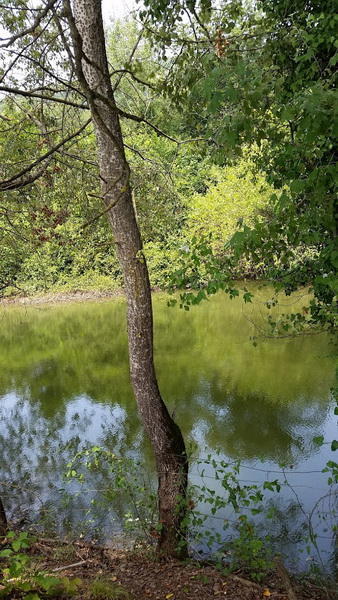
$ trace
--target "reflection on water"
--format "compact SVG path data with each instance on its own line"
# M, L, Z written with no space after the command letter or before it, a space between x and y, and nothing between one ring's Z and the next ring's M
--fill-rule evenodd
M255 332L251 320L264 322L264 306L261 301L266 291L258 293L256 304L245 308L239 299L231 301L222 294L187 313L175 308L168 309L166 298L160 295L155 297L155 342L158 377L163 395L186 437L197 444L196 456L201 459L209 453L230 461L241 459L243 466L239 474L243 481L264 481L268 472L270 479L285 478L278 464L285 465L289 484L277 499L272 493L270 499L283 517L278 520L281 547L287 543L283 530L285 523L299 529L304 515L299 515L295 492L309 512L320 496L327 492L327 475L320 473L326 461L333 458L329 445L318 447L312 441L314 436L323 435L329 440L335 438L335 424L330 396L334 371L329 339L324 335L275 340L263 338L255 348L250 338ZM116 452L144 459L152 472L153 463L149 446L142 433L129 383L125 326L125 305L121 299L107 302L23 308L13 307L0 309L0 425L1 479L7 507L14 517L26 506L36 511L49 500L58 516L60 528L64 527L64 518L71 522L84 514L91 500L98 497L97 484L93 479L91 493L82 494L75 485L73 502L55 490L65 487L63 476L68 460L87 442L99 444ZM118 519L126 510L122 500L119 506L114 506L110 515L104 514L96 518L107 530L118 526ZM329 552L331 548L329 533L321 531L320 549ZM199 465L195 462L191 469L191 480L194 484L200 480ZM218 484L210 473L210 480L216 491ZM221 518L229 518L229 511L225 510Z

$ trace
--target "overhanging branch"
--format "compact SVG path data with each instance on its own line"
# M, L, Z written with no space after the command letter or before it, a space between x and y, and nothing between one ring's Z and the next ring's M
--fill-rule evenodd
M35 167L52 156L56 152L64 145L84 131L91 121L91 117L76 131L51 148L51 149L29 165L24 169L10 178L1 182L0 183L0 191L4 191L16 189L23 187L35 181L38 177L42 175L46 168L46 165L37 173L29 175L29 177L25 178L26 174L31 172Z
M22 31L17 33L9 38L4 38L0 41L5 41L7 42L0 47L7 47L13 44L16 40L34 32L39 26L41 22L51 9L57 2L59 0L49 0L49 1L43 10L39 13L31 26Z
M77 88L71 84L71 80L69 81L65 80L60 77L54 72L53 72L43 64L36 58L27 54L24 54L28 46L28 44L26 48L19 52L12 49L7 49L9 53L16 55L17 58L21 58L30 62L35 65L45 73L65 87L69 90L83 97L85 97L81 90ZM0 82L4 80L6 73L1 79ZM10 68L6 71L9 72ZM34 90L31 91L34 92Z
M123 74L129 75L138 83L144 86L148 87L153 90L156 90L156 87L150 83L140 79L130 70L126 69L115 69L109 74L112 76L118 74L120 74L125 75Z
M27 90L23 90L18 88L14 88L7 86L0 86L0 91L6 92L10 94L19 95L26 97L32 98L36 98L48 101L59 103L81 109L88 109L88 106L85 104L81 104L64 99L53 96L48 96L35 92Z
M167 139L179 145L189 143L202 141L205 142L210 140L203 138L195 138L184 140L178 140L167 134L161 130L156 126L152 123L143 117L138 116L131 113L128 113L118 108L117 108L119 116L139 123L143 123L155 131L158 135Z

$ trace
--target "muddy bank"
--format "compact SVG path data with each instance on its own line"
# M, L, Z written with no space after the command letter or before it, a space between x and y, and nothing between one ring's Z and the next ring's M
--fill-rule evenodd
M0 298L0 306L18 305L22 306L27 305L54 304L80 302L101 300L105 300L118 297L123 297L124 295L123 289L120 289L112 291L94 291L62 292L49 293L29 296L11 296L7 298Z

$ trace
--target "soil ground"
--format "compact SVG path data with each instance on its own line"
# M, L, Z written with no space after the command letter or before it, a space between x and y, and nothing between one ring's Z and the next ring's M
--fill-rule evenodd
M332 589L323 589L308 580L301 583L273 572L260 585L239 571L226 576L222 575L213 565L203 565L196 562L181 562L177 560L158 561L146 550L123 551L82 542L71 543L42 538L32 544L30 551L35 569L59 577L79 578L82 582L75 596L76 600L206 600L211 599L246 600L332 600L337 597ZM60 595L63 599L69 596Z

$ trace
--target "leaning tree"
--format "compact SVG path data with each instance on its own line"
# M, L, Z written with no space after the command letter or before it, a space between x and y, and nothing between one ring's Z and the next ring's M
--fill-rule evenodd
M24 156L24 164L8 164L0 185L1 193L17 195L25 203L25 190L29 189L32 197L35 182L56 173L60 151L64 151L92 127L97 142L98 172L101 192L98 196L97 217L107 214L113 233L114 244L123 274L128 309L127 314L130 375L140 417L151 442L155 456L158 474L159 550L162 555L183 555L186 551L183 521L188 471L188 465L184 441L180 429L171 417L159 391L153 360L153 318L149 277L134 209L130 181L130 168L126 159L120 117L140 123L145 122L160 135L166 135L142 116L124 113L116 104L114 94L123 76L134 75L127 69L112 70L108 64L100 0L50 0L42 5L33 7L27 2L17 1L2 9L1 17L6 34L1 41L3 64L0 91L4 93L2 104L6 104L7 98L24 99L43 136L44 145L31 144L30 153ZM48 106L59 106L58 127L48 128ZM73 111L73 129L69 130L70 118L65 118L66 110ZM66 122L68 130L64 131Z
M0 190L9 202L14 197L17 208L33 201L36 182L57 176L61 160L80 159L84 165L93 165L88 157L74 156L74 143L94 130L98 159L97 176L101 190L97 196L97 218L107 215L114 237L114 244L124 278L128 307L128 334L131 379L140 416L155 453L159 483L160 550L165 554L177 554L177 543L184 540L184 502L186 494L188 466L184 442L180 430L171 418L159 392L153 361L153 325L149 279L131 194L130 173L120 121L129 120L177 142L162 131L144 114L132 114L119 107L117 90L125 77L137 85L148 86L132 63L144 32L151 38L161 62L167 57L168 76L160 88L179 105L190 95L190 131L209 139L223 157L245 142L262 141L260 155L275 185L285 186L286 192L272 202L274 219L268 219L251 233L246 229L234 245L236 251L272 260L274 278L280 277L287 292L313 281L315 298L310 310L314 322L331 321L331 305L334 293L333 269L336 259L332 186L334 169L333 120L334 92L333 73L337 58L332 49L333 3L329 1L326 13L316 1L306 3L302 0L291 6L284 1L249 4L236 0L212 4L211 0L144 0L144 8L138 12L142 22L139 36L127 62L119 66L108 64L100 0L41 0L41 5L18 0L1 9L3 37L0 41L2 64L0 88L4 110L0 115L4 128L14 128L7 107L15 102L34 123L42 143L27 142L26 127L21 160L8 158L5 168L0 165ZM294 269L290 244L297 250L310 250L306 261ZM212 260L211 266L212 290L219 289L219 270ZM276 254L281 258L282 269L276 274L273 260Z

